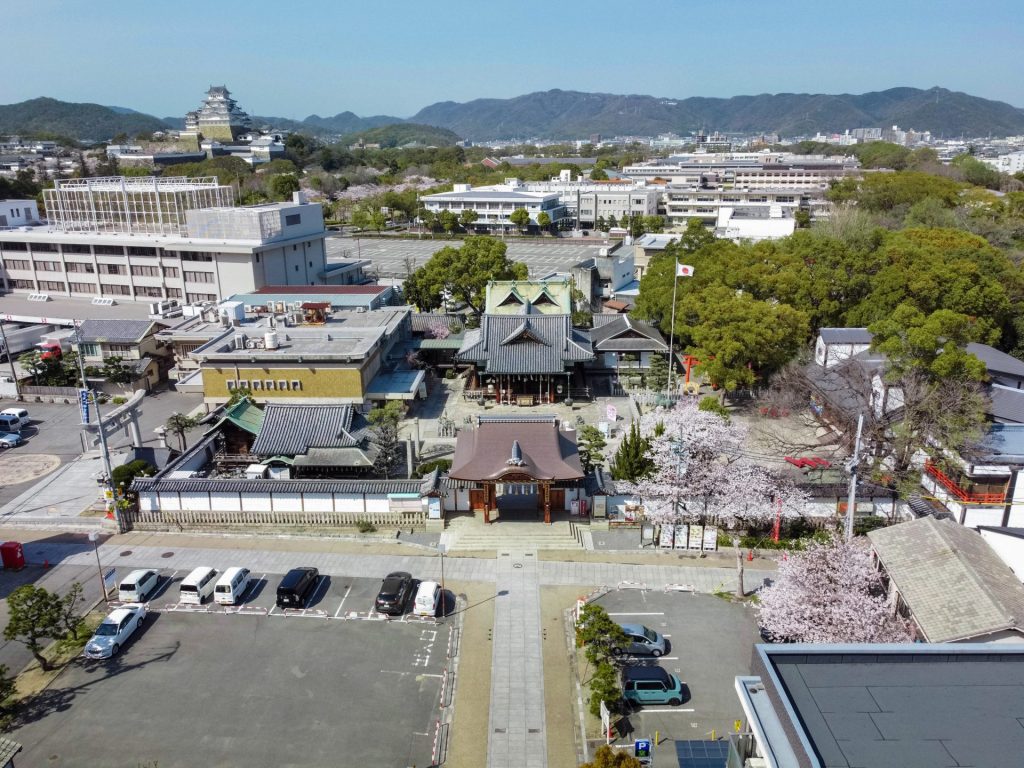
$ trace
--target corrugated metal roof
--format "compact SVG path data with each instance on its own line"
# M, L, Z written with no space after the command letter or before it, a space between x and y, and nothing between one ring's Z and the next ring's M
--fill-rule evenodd
M88 319L81 322L79 329L81 340L88 343L106 342L113 343L136 343L142 340L154 324L153 320L112 319Z
M263 456L284 455L294 456L304 454L311 448L347 448L359 446L364 436L365 421L357 415L351 405L308 405L268 404L265 409L263 423L251 449L252 453Z
M953 521L926 517L869 532L868 536L881 563L924 633L927 642L950 642L971 639L1006 630L1024 630L1024 586L978 533Z

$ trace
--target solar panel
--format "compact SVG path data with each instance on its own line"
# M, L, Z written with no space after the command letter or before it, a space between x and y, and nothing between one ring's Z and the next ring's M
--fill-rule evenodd
M676 752L679 768L726 768L729 745L727 741L720 740L716 741L706 741L695 740L691 741L675 741Z

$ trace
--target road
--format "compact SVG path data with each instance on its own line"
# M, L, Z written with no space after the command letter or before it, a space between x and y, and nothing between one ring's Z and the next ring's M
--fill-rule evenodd
M459 246L462 242L426 238L418 240L375 238L371 239L335 236L325 240L329 262L360 258L371 260L381 278L403 278L409 269L421 266L437 251L446 246ZM595 239L592 244L579 241L550 240L508 240L508 254L511 259L526 263L530 270L530 277L539 277L555 271L566 272L575 264L589 257L598 257L601 248L606 247L604 241Z

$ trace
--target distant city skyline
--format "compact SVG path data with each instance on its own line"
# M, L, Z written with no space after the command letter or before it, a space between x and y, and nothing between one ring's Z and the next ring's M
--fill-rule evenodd
M287 5L260 0L162 5L111 0L99 6L78 0L42 0L5 9L5 59L13 64L0 89L0 103L13 103L41 96L131 108L160 117L181 116L198 106L209 84L225 84L249 114L294 118L351 111L363 117L380 114L407 118L434 102L513 97L550 89L686 98L692 96L719 97L765 93L861 93L901 86L947 88L1024 107L1024 62L1018 53L1023 26L1015 0L863 2L837 7L806 0L778 0L766 14L764 4L746 0L729 0L710 9L683 2L641 13L605 0L559 6L527 1L514 7L452 0L442 7L399 2L388 6L310 3Z

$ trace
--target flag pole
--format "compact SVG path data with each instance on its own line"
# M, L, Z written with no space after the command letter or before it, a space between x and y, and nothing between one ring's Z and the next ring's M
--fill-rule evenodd
M672 298L672 307L670 331L670 337L668 353L669 361L669 367L666 392L666 397L670 400L670 395L672 387L672 377L674 369L674 355L673 350L676 307L676 297L679 273L679 264L677 260L673 258L673 268L674 278Z

